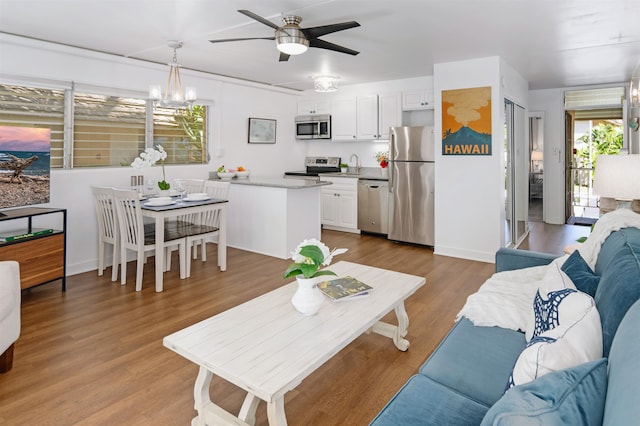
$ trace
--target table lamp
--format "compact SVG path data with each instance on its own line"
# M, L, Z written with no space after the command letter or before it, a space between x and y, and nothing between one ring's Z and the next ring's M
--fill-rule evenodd
M617 208L630 208L632 200L640 199L640 155L636 154L630 154L628 155L599 155L596 161L593 192L601 197L607 197L617 200Z
M533 150L535 151L531 151L531 155L532 169L535 171L540 171L541 169L540 164L539 162L543 161L543 152L541 151L537 151Z

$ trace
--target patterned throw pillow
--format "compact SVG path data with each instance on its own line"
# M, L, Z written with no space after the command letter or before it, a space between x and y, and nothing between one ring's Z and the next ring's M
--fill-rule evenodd
M543 333L560 325L559 315L560 311L560 306L564 299L578 290L568 289L569 288L550 292L547 295L547 300L543 299L540 294L540 290L537 291L533 302L534 324L533 333L530 341L541 335Z
M599 314L592 297L579 291L566 289L555 292L550 292L546 305L553 312L546 314L547 318L554 317L554 321L540 320L541 329L552 324L557 323L555 327L544 330L531 339L516 361L512 374L507 385L507 389L515 385L526 383L551 372L575 366L602 357L603 348L602 331ZM558 308L555 313L556 304Z
M582 311L588 307L582 299L573 299L566 297L576 291L576 287L568 276L561 270L560 265L553 263L539 284L538 290L534 297L532 308L529 312L529 317L525 331L525 336L527 341L547 330L551 329L567 321L575 321L574 312ZM579 306L572 306L576 303L584 302Z

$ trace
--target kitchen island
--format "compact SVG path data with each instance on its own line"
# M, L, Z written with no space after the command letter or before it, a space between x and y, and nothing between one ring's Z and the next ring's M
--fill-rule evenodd
M286 259L299 243L305 239L314 238L321 240L320 205L320 188L331 183L300 179L290 179L271 177L250 177L243 179L232 178L229 193L229 201L227 219L227 244L232 247L280 258Z

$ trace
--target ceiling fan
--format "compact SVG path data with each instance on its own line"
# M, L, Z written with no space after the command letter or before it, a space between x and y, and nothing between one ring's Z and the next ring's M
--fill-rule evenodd
M268 20L248 10L237 10L241 13L274 29L276 34L272 37L235 38L229 39L209 40L213 43L261 39L268 40L275 40L277 47L280 52L279 61L287 61L291 55L295 55L303 53L310 47L320 48L353 55L357 55L359 52L342 46L319 39L320 36L360 26L358 22L352 21L322 26L307 28L301 28L299 25L302 20L299 16L287 15L282 17L284 25L280 27Z

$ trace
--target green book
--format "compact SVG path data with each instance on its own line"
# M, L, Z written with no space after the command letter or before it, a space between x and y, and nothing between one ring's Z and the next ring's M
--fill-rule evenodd
M367 295L374 288L352 277L349 276L326 281L320 283L316 286L332 301L340 301L350 299L356 297L361 297Z
M0 234L0 242L11 242L29 238L37 236L45 235L53 233L53 229L45 229L33 228L30 233L28 230L20 230L8 231Z

